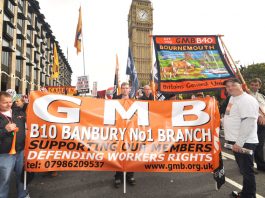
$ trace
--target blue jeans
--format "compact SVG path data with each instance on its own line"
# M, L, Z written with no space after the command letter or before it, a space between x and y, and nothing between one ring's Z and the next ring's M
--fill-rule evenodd
M21 181L21 175L23 170L24 162L24 151L20 151L14 155L6 154L0 154L0 197L3 198L8 198L10 182L12 173L14 169L16 176L16 185L18 194L18 198L23 198L27 196L27 190L24 190L24 185Z
M253 155L245 154L234 152L234 155L237 163L240 170L240 172L243 176L243 187L241 193L241 198L255 198L256 196L256 184L254 172L254 157ZM252 150L254 153L255 148L257 144L251 143L245 143L243 147ZM234 142L229 142L230 144L234 144Z

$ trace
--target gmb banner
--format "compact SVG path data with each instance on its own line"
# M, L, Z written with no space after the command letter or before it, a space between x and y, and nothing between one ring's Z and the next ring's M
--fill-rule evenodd
M34 172L76 170L154 172L213 172L219 165L220 146L219 141L219 114L215 99L209 97L204 99L173 101L151 101L129 100L108 100L52 94L45 92L31 92L27 115L27 131L25 151L26 163L25 161L26 171Z
M153 36L155 52L156 52L156 58L158 75L159 91L164 92L192 92L202 90L218 89L224 87L223 83L225 80L234 76L233 72L225 60L219 45L217 36L209 35L207 36Z

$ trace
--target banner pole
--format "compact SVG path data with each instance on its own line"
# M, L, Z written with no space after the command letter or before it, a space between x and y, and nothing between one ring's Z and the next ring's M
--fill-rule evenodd
M229 57L232 62L232 63L234 66L238 75L238 76L242 82L245 87L245 88L248 93L248 88L246 83L240 71L236 65L231 55L226 46L221 37L222 37L222 35L218 35L219 38L223 47L224 47L224 49L227 53Z
M27 176L26 172L27 173L28 172L24 171L24 190L26 190Z
M123 172L123 176L124 186L124 194L126 194L126 172Z
M81 38L82 36L81 44L82 42L83 56L83 60L84 72L84 76L86 72L85 71L85 60L84 49L85 51L84 46L84 42L83 29L84 28L82 27L81 34L82 35ZM83 26L83 22L82 15L81 16L82 24L82 25ZM81 4L80 3L80 8L81 8ZM82 14L82 9L81 12L81 13Z
M250 90L249 90L247 85L240 71L236 65L232 57L223 41L221 37L222 37L222 35L218 35L219 38L221 42L224 47L224 48L228 54L228 55L236 69L237 74L243 85L243 89L245 89L245 91L249 94L250 94ZM264 116L265 116L265 112L263 112L261 108L259 108L259 112Z
M217 182L215 180L215 190L218 191Z
M83 54L83 58L84 72L84 76L86 72L85 71L85 62L84 49L84 41L83 32L82 35L82 42Z
M152 58L151 63L151 66L152 70L151 68L152 76L152 80L151 78L152 82L152 88L151 86L153 94L154 98L154 102L156 99L156 92L155 88L154 75L154 67L153 58ZM150 39L151 49L151 58L153 53L153 45L152 38L153 40L153 35L149 35Z
M228 66L231 70L236 77L237 75L237 74L231 63L231 60L229 60L229 58L231 59L228 54L229 53L222 39L220 38L224 36L223 35L218 35L219 40L220 40L223 51L222 53L225 53L223 54L226 61L228 65Z

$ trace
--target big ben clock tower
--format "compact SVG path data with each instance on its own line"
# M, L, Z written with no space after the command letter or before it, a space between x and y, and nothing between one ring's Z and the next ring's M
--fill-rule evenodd
M128 23L129 45L132 52L140 86L150 83L150 76L152 64L152 53L153 55L152 46L152 41L151 37L153 28L153 12L152 3L148 0L132 0L132 1L128 17Z

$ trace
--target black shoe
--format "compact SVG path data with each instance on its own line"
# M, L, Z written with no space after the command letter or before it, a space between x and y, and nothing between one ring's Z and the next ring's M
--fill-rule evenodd
M121 179L115 179L114 182L114 186L115 188L119 188L120 187L122 182L121 183Z
M233 191L232 190L231 197L236 198L240 198L241 192Z
M136 183L136 182L135 178L131 177L129 178L127 178L127 182L131 185L135 185Z

